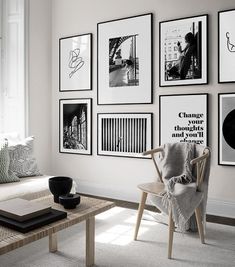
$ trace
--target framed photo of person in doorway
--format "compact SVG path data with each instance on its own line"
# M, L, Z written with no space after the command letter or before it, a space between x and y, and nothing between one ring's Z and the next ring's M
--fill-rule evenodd
M159 68L160 72L160 87L170 86L174 86L206 84L208 83L208 15L202 15L200 16L190 17L160 22L159 26L160 38L159 52L160 56L160 64Z

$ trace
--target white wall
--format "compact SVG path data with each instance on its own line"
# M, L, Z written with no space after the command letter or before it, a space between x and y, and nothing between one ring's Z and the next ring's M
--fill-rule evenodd
M29 93L29 135L33 135L36 137L35 144L35 155L37 159L39 167L42 173L51 173L51 94L51 0L29 0L29 19L28 23L29 27L29 53L28 57L29 79L29 83L28 87Z
M181 0L177 1L167 0L134 0L101 0L97 1L87 0L52 0L52 103L52 169L54 174L72 176L78 183L78 191L132 201L139 201L139 193L135 185L152 180L155 173L151 160L97 156L97 131L96 116L97 112L154 112L154 147L158 146L158 96L162 94L193 93L209 93L209 140L212 151L212 166L209 191L209 212L235 216L235 167L223 167L217 165L218 147L217 93L222 92L229 92L234 91L234 85L230 84L218 85L217 80L217 11L231 8L235 8L234 0L219 1L211 0L202 0L195 2L195 0ZM97 23L104 21L146 13L152 12L154 16L154 25L153 29L154 35L153 53L154 57L154 104L150 105L97 106L97 63L96 59L97 53ZM165 88L159 88L158 68L159 64L159 35L158 31L159 21L196 15L204 14L209 13L209 85ZM93 32L93 91L59 93L58 82L58 38L66 36ZM93 155L89 156L63 154L59 154L59 124L58 101L62 98L79 98L82 97L93 97L93 131L92 135Z

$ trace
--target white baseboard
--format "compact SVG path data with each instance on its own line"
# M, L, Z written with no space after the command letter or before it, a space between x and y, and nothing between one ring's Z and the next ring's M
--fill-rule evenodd
M125 187L121 187L116 185L113 185L113 187L110 187L110 184L105 186L104 184L91 183L86 181L82 181L80 180L78 184L78 186L77 191L81 193L110 198L138 203L140 200L140 191L136 188ZM235 218L235 202L230 202L217 199L209 198L208 197L207 208L207 214L226 217L233 218Z

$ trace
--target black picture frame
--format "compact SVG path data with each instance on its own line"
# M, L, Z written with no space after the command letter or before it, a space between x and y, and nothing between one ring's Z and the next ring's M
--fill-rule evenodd
M208 117L209 95L208 93L200 93L196 94L181 94L159 95L159 147L165 143L180 142L193 142L201 145L208 146L208 128ZM165 102L163 104L163 98Z
M88 155L92 155L92 98L70 98L68 99L60 99L59 102L59 153L75 154Z
M231 30L232 32L232 40L234 40L235 40L235 36L235 32L233 28L235 21L235 9L229 9L227 10L223 10L218 12L218 82L219 84L228 83L235 83L235 81L234 74L230 72L235 68L235 47L232 46L235 45L235 41L233 41L233 45L230 40L231 34Z
M208 50L208 14L203 14L201 15L193 16L163 21L159 22L159 86L162 87L182 86L193 85L203 85L208 84L209 80L208 65L208 57L209 59ZM183 36L180 35L181 40L173 35L169 42L170 48L163 38L163 31L166 35L166 29L174 27L176 28L182 26L181 21L188 24L192 23L192 27L196 28L198 31L193 33L194 37L192 35L188 35L188 39L194 38L194 42L195 42L197 51L196 54L201 56L196 56L192 59L192 55L191 58L193 64L191 63L188 70L187 64L183 64L188 61L186 61L185 53L181 58L177 53L177 49L179 50L178 42L183 44L186 34L186 27L182 28L181 33ZM166 80L165 76L166 72L169 77L171 76L171 80ZM192 51L196 47L192 46L192 50L189 46L188 52L191 49L191 53L196 53ZM168 56L168 59L164 51L168 51L167 50L171 51ZM185 69L181 66L179 69L180 64L185 66ZM199 25L194 26L196 21ZM189 34L190 30L187 30ZM199 42L202 45L198 45ZM169 60L168 64L166 61ZM166 62L168 65L166 67ZM200 35L199 32L199 28L200 30Z
M133 158L149 159L151 156L144 156L141 154L145 151L152 149L153 137L153 113L97 113L97 155L104 156L122 157Z
M86 33L84 34L76 35L59 38L59 91L62 92L83 91L92 90L92 33Z
M115 105L138 104L153 104L153 14L150 13L138 15L101 22L97 24L97 99L97 105ZM120 51L125 51L128 44L127 42L132 42L133 53L133 56L129 51L129 58L117 56L118 48L120 48L119 41L124 46ZM137 51L136 47L141 46L145 48ZM115 54L117 58L113 61ZM140 62L143 66L138 66ZM119 77L123 78L121 82ZM137 41L138 45L134 45ZM122 52L127 56L127 53ZM126 74L123 73L125 69Z
M219 93L218 96L218 165L231 166L235 166L235 154L234 131L234 122L235 108L234 110L235 102L235 92L230 92L228 93Z

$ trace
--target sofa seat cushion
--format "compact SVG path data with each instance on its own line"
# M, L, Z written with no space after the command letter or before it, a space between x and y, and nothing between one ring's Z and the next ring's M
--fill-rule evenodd
M31 177L21 178L19 183L14 183L0 184L0 201L6 200L18 197L21 197L26 198L30 200L31 199L37 198L42 196L50 194L49 188L48 185L48 179L54 176L42 175L44 176L39 176L35 177L35 176Z

